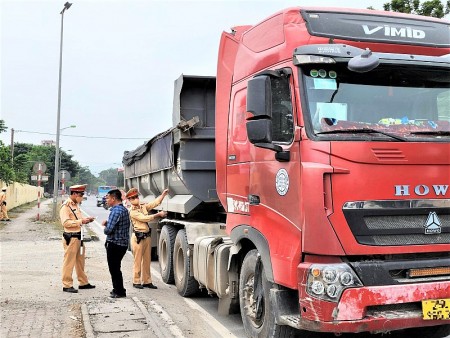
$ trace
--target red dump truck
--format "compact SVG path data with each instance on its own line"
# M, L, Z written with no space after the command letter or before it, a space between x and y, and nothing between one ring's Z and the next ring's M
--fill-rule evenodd
M145 200L150 200L169 187L170 195L159 208L169 211L167 218L153 225L162 277L166 283L175 283L179 294L186 297L196 294L202 288L219 297L219 313L241 313L244 327L249 337L287 337L296 332L309 337L308 332L384 332L406 329L405 337L445 337L450 331L450 23L433 18L369 10L314 8L289 8L273 15L256 25L235 27L221 36L216 77L182 75L175 83L173 127L155 136L139 148L124 153L125 188L137 187Z

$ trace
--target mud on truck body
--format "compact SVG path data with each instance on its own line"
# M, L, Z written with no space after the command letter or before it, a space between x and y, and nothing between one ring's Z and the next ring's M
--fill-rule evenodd
M287 337L296 330L302 330L302 338L311 332L383 332L405 329L407 337L443 337L449 334L450 279L450 26L448 22L431 18L378 11L313 8L290 8L275 14L256 25L235 27L221 37L216 78L182 75L175 83L173 127L154 137L141 147L124 155L126 188L137 187L145 199L152 199L168 187L171 195L160 207L169 212L168 218L156 223L159 261L165 283L175 283L179 294L186 297L196 294L201 287L218 296L220 313L240 312L246 332L250 337Z

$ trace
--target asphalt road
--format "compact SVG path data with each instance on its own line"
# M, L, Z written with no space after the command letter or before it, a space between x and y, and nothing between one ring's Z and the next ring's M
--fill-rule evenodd
M242 338L246 338L241 319L240 314L225 316L221 316L217 315L218 301L217 297L203 296L187 298L183 298L177 294L176 290L174 287L167 291L167 297L177 297L184 300L185 304L193 310L200 314L201 320L209 324L221 337ZM89 215L98 218L89 226L99 237L101 241L104 241L103 227L101 225L102 221L108 219L109 211L101 207L97 207L95 197L90 195L82 204L82 210ZM156 260L151 263L152 272L152 278L156 280L158 286L164 283L159 272L159 265ZM166 309L165 309L173 319L177 317L173 314L177 309Z
M182 298L188 307L200 314L200 319L206 323L216 331L216 333L222 337L246 338L241 319L240 314L225 316L219 316L217 313L218 303L218 299L214 297L204 296L189 298ZM91 229L96 232L100 239L104 242L103 228L100 223L108 218L109 212L102 207L97 207L95 197L90 195L82 204L82 210L89 215L97 218L95 222L90 225ZM152 267L152 276L159 284L163 284L159 270L159 264L155 261L151 263ZM382 335L372 335L368 333L361 333L359 334L343 334L338 337L345 338L373 338L379 337ZM167 297L181 297L176 293L176 288L172 288L166 291L168 292ZM333 334L318 333L315 338L332 338L337 337ZM389 338L406 338L403 332L389 334ZM177 309L165 309L174 319L177 316L171 313ZM296 337L301 338L301 332Z

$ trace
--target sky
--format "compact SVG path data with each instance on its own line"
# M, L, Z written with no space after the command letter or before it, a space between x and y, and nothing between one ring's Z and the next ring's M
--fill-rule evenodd
M111 1L101 0L75 1L64 15L60 124L60 130L73 125L77 127L61 130L60 147L95 175L104 169L120 168L124 151L134 150L156 134L172 127L173 82L181 75L215 75L220 34L237 25L253 25L281 9L296 6L314 6L382 9L387 0L297 0L259 1L231 0L225 1L119 0ZM15 129L14 142L40 144L42 140L56 140L58 101L59 63L61 30L61 14L65 0L30 1L18 0L0 0L0 58L1 64L0 117L9 129L0 138L6 145L11 143L11 128Z

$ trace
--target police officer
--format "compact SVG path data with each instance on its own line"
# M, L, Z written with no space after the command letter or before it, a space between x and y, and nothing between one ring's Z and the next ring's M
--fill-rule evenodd
M129 209L130 217L134 231L133 232L131 240L131 246L134 258L133 275L133 287L140 289L146 288L157 289L157 288L152 282L150 270L151 252L151 234L148 222L152 221L159 217L163 218L167 216L167 212L161 211L155 214L150 214L148 212L160 204L168 193L168 189L164 190L162 194L153 201L146 204L141 204L139 201L139 193L136 188L132 188L127 192L126 196L131 204L131 208Z
M10 221L7 212L6 193L7 187L3 187L1 192L0 193L0 205L1 211L0 216L0 220L5 221Z
M76 293L79 291L73 287L73 280L72 275L74 267L75 268L79 284L79 289L91 289L96 287L89 283L84 270L85 264L85 250L80 250L82 244L81 237L82 225L87 224L93 221L93 217L83 217L78 204L81 204L86 187L86 185L74 185L69 188L70 194L68 198L62 205L60 211L60 219L64 229L63 237L64 257L62 271L63 292Z

